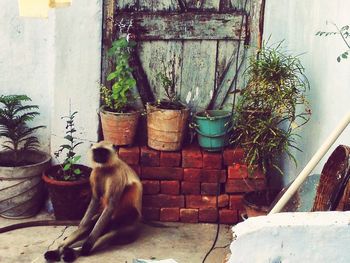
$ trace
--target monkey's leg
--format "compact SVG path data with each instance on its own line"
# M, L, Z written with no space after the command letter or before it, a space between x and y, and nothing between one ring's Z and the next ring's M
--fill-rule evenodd
M44 256L46 260L51 261L60 261L60 258L65 248L82 239L88 235L98 219L99 215L95 215L90 222L85 224L85 226L79 226L77 230L75 231L60 244L56 250L52 250L45 252Z

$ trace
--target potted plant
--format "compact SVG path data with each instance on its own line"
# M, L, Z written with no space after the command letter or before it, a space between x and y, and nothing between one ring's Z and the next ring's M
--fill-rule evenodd
M0 109L0 138L5 139L2 145L4 150L0 151L0 216L8 218L25 218L33 216L39 211L43 203L45 194L41 178L41 174L43 170L49 167L51 158L49 154L38 150L39 142L35 132L45 126L41 126L30 127L28 124L34 120L39 114L37 105L24 105L22 104L31 100L27 95L8 95L6 96L0 96L0 102L2 106Z
M232 140L233 143L242 147L245 152L245 162L251 175L257 170L262 171L266 176L267 186L269 186L270 176L276 171L283 174L278 162L280 157L285 152L296 164L296 160L290 149L292 148L300 150L296 144L297 135L295 131L309 120L311 113L308 102L305 97L305 93L309 88L309 83L304 73L304 69L298 57L286 54L281 51L281 42L276 47L268 47L264 46L258 51L257 55L250 58L248 67L245 73L248 79L247 86L241 92L237 109L234 134ZM256 192L246 194L244 200L246 204L255 205L254 202L260 202L255 207L268 207L274 197L270 192L262 193ZM263 204L262 199L268 203Z
M77 112L69 113L69 115L61 118L66 120L66 134L64 138L68 142L61 145L55 153L57 159L63 152L67 152L63 162L44 171L42 177L48 189L50 198L53 206L55 218L59 220L78 220L82 218L86 210L91 198L91 191L89 181L89 177L91 172L91 168L80 164L77 164L81 157L75 153L76 147L82 143L77 141L73 134L76 132L74 121Z
M157 79L161 85L165 92L166 100L159 100L154 103L147 103L146 107L147 111L147 128L148 146L154 149L164 151L176 151L181 149L185 134L189 115L189 108L181 102L177 94L175 85L176 81L175 74L175 58L171 62L172 68L171 73L167 72L165 64L163 61L163 71L157 73Z
M132 107L133 98L132 91L136 84L136 82L131 73L133 69L129 66L130 50L135 47L136 43L133 41L124 37L122 37L112 43L112 47L109 49L108 54L112 58L115 63L115 70L109 73L107 77L107 81L114 81L110 89L102 85L101 94L102 105L100 109L100 114L104 139L116 145L131 145L134 139L138 123L140 113Z

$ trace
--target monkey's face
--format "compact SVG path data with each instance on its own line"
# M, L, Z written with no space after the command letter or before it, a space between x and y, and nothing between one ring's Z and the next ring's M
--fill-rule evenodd
M108 142L104 141L102 141L95 144L91 147L91 159L93 166L107 166L111 164L116 160L117 156L116 151L112 144Z

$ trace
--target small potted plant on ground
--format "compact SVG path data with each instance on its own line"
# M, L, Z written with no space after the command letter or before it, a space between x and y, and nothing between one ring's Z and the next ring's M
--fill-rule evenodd
M296 164L296 160L291 152L291 148L299 150L296 144L296 139L297 135L295 131L309 120L311 112L307 101L305 97L305 93L309 88L309 83L304 73L304 69L298 57L286 54L281 51L281 43L274 47L268 47L264 46L258 52L256 56L250 58L248 67L246 73L248 80L246 88L242 90L237 109L234 134L231 142L242 147L246 154L245 162L251 175L257 170L262 171L266 176L268 188L271 175L277 172L283 174L278 164L279 159L285 152ZM263 193L259 192L247 193L244 198L245 203L257 207L268 207L274 198L269 191ZM263 204L262 199L266 199L266 204Z
M41 174L43 170L49 167L51 158L49 154L38 150L39 142L35 132L45 126L39 126L31 127L27 125L39 114L37 105L23 105L23 103L31 100L27 95L8 95L6 96L0 96L0 102L2 106L0 109L0 138L5 139L2 147L6 150L0 151L0 215L7 218L25 218L33 216L39 211L43 203L45 194L41 178Z
M76 131L74 123L74 119L77 112L74 112L62 118L66 120L66 134L64 138L67 140L66 144L61 145L55 155L57 158L64 152L66 152L66 156L63 163L54 166L44 171L42 178L45 182L48 188L50 197L53 207L56 219L61 220L77 220L81 219L85 212L90 201L91 195L89 180L91 169L88 167L77 163L82 156L75 154L75 148L83 142L77 142L74 134Z
M184 138L184 135L186 131L189 114L189 108L181 103L176 92L175 81L175 60L172 60L170 64L172 65L172 71L168 74L164 62L163 65L163 71L157 74L157 79L162 86L165 92L166 100L159 100L154 103L149 103L146 105L147 113L147 126L148 146L154 149L164 151L176 151L181 149Z
M110 73L107 78L107 81L114 81L114 82L110 89L105 86L101 87L101 95L102 105L100 109L100 114L104 139L116 145L131 145L134 139L138 123L140 113L132 107L133 98L132 91L136 84L136 82L132 75L132 69L129 65L130 49L134 48L136 44L134 41L122 37L115 41L114 41L108 53L115 63L115 70Z

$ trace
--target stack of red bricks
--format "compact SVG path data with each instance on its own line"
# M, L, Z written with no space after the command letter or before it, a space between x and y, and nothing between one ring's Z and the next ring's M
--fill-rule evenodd
M249 175L246 166L241 162L245 155L241 149L225 149L223 153L204 152L197 145L191 145L178 152L164 152L151 149L147 146L119 148L119 156L130 165L139 175L143 184L143 216L149 220L176 222L178 221L191 223L204 222L210 223L219 222L225 224L236 224L240 219L240 215L243 211L242 196L246 192L265 188L265 178L261 172L255 172Z

